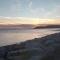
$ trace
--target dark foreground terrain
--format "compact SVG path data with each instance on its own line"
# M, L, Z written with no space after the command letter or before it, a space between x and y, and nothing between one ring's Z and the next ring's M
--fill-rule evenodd
M60 33L54 33L56 34L52 34L41 38L36 38L32 40L29 40L24 42L18 43L20 44L15 44L6 46L0 47L0 60L60 60Z

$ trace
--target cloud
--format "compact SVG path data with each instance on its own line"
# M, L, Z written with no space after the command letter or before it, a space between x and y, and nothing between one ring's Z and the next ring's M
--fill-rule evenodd
M28 6L29 12L32 14L30 15L38 18L42 17L46 14L43 13L47 12L45 10L45 8L41 7L37 7L33 8L33 3L34 2L30 1ZM43 14L44 14L44 15L43 15Z
M47 6L47 8L40 6L42 7L37 7L33 8L34 3L32 2L34 1L30 0L28 6L29 11L32 17L33 16L38 18L47 19L45 18L49 19L50 17L50 19L54 18L52 19L56 18L60 18L60 5L56 4L53 4L53 8L50 7L50 11Z
M32 8L32 1L30 1L28 7L31 8Z

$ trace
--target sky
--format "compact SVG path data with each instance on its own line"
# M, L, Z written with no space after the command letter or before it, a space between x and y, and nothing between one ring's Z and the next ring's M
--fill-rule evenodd
M0 24L21 24L19 23L23 24L21 23L26 24L45 24L43 23L50 24L60 24L60 19L59 21L60 17L60 0L0 0Z

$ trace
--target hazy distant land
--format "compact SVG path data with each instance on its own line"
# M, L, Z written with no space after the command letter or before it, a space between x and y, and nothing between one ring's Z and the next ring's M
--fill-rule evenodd
M3 25L5 24L0 24L0 29L33 29L31 28L35 27L35 25L29 24L22 24L14 25L16 24L11 24Z
M31 24L20 24L16 25L12 24L3 25L5 24L0 24L0 29L38 29L51 28L60 28L60 25L47 24L39 24L35 25Z

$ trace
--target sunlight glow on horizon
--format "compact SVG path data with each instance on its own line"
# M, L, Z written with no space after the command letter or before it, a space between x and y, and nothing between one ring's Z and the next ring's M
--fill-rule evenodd
M44 19L36 18L32 18L20 17L0 17L0 24L60 24L60 20L58 19Z

